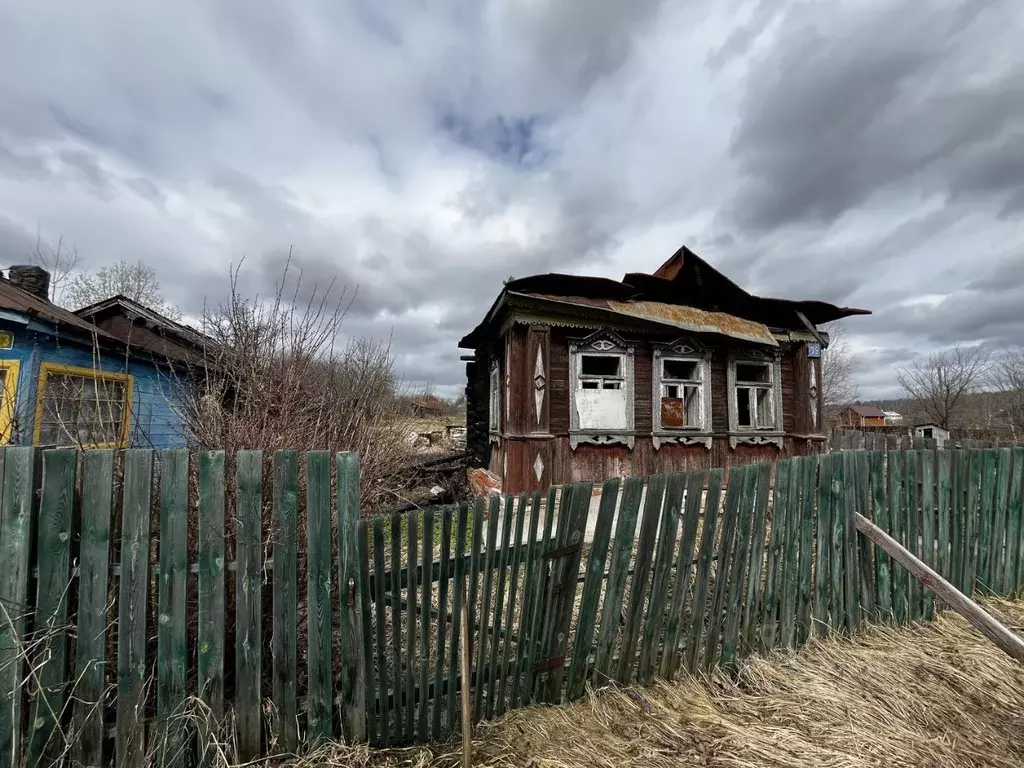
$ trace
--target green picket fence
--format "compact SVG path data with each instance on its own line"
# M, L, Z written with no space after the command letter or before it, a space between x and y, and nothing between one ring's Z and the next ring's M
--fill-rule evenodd
M943 606L906 571L855 531L854 513L865 514L967 594L1011 594L1024 582L1021 515L1024 450L841 452L753 466L605 481L596 505L590 482L517 498L501 498L383 518L360 519L357 457L351 454L241 451L230 462L223 452L37 450L14 447L0 450L0 692L0 765L68 760L82 765L208 762L213 745L230 737L240 759L296 751L331 737L387 745L446 738L457 730L460 697L470 696L474 723L535 702L573 701L593 685L639 683L736 664L745 655L801 646L812 635L855 631L867 621L909 622L928 618ZM462 604L470 622L470 677L459 675Z

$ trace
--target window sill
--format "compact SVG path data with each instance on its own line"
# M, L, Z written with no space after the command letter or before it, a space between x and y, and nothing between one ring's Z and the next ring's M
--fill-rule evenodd
M663 428L652 433L653 449L658 450L662 445L671 444L687 446L701 445L708 450L712 448L713 437L712 433L701 430L667 429Z
M635 433L631 431L601 431L592 430L588 431L576 431L570 432L570 446L573 451L581 444L596 445L626 445L629 449L633 449L635 442Z
M781 450L784 446L784 432L781 430L752 430L741 430L730 432L729 437L730 448L734 449L740 444L753 445L757 446L774 444Z

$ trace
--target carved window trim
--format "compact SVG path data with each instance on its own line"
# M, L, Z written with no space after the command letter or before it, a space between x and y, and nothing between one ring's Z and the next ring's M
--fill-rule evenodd
M635 346L626 342L611 330L600 330L582 339L569 340L570 404L570 446L573 451L582 443L600 445L621 444L633 449L635 442L635 417L634 372ZM580 427L577 405L577 393L580 389L580 364L584 354L594 354L619 357L620 361L620 375L626 406L626 429L585 430Z
M668 344L655 344L652 349L652 445L657 451L663 444L702 445L709 450L712 446L712 419L711 352L692 339L682 338ZM694 362L698 364L700 377L699 408L702 424L695 426L672 427L662 425L661 399L665 361L677 361Z
M819 397L820 389L816 360L809 357L808 362L809 375L808 392L810 404L812 431L815 434L821 434L820 421Z
M488 391L489 399L489 434L490 442L500 442L501 412L502 399L501 394L501 379L499 361L495 358L491 364L489 375L489 387Z
M734 448L739 444L763 445L773 444L781 449L784 445L782 386L781 367L781 353L777 350L770 353L757 350L746 350L741 352L730 353L727 369L727 385L730 447ZM744 363L767 363L771 379L770 384L773 424L769 427L756 427L740 426L738 422L739 412L737 394L736 365Z

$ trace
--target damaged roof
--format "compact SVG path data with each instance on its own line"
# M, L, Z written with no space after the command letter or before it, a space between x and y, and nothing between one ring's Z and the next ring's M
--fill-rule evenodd
M757 343L776 345L772 330L802 330L853 315L870 314L868 310L838 306L820 301L800 301L756 296L746 291L684 246L652 274L628 273L620 282L606 278L552 274L544 274L508 281L483 321L459 343L460 348L475 348L510 296L556 304L574 313L581 309L673 327L693 332L714 333Z

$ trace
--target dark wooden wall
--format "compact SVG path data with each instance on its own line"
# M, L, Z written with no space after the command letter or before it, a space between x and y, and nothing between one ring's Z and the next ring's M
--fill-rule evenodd
M672 341L678 336L623 336L636 345L634 360L634 421L636 436L633 450L623 445L602 446L582 444L574 451L570 448L569 340L589 335L586 329L516 325L507 332L503 347L508 368L508 405L500 443L490 445L488 467L502 478L505 493L517 493L580 480L600 481L612 476L643 475L676 470L732 466L818 452L826 448L823 438L811 436L822 431L813 428L811 407L820 408L820 401L812 404L809 389L809 367L819 361L808 359L805 343L783 343L781 363L784 447L740 445L729 448L727 369L730 345L711 345L712 448L666 444L655 450L650 436L652 429L652 342ZM535 396L536 356L539 348L544 365L544 394L538 419ZM477 369L477 379L484 382L483 402L486 407L487 364L483 371Z

